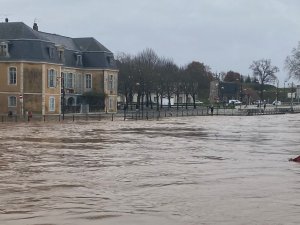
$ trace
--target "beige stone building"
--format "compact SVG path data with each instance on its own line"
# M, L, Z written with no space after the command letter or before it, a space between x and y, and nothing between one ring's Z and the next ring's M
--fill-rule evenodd
M68 113L71 108L78 113L82 112L84 107L86 113L90 112L91 102L88 96L100 97L94 107L98 107L97 111L116 112L117 108L117 88L118 72L114 58L113 53L93 38L72 38L38 31L38 26L34 23L33 29L21 22L10 22L7 21L0 24L0 114L10 114L23 116L28 112L32 112L33 114L52 115L64 113Z

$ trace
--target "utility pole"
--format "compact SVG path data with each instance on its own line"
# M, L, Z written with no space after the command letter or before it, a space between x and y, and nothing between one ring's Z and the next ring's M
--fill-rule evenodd
M293 100L294 96L293 91L293 83L292 81L291 88L291 110L293 113Z

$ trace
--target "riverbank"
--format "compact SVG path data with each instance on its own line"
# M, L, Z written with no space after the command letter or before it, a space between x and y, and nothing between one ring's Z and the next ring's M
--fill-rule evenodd
M123 121L138 120L158 120L162 119L166 117L176 117L199 116L249 116L268 115L272 115L292 113L300 113L300 108L298 105L294 107L286 106L275 107L270 105L265 108L261 107L256 107L254 104L249 106L238 106L234 108L225 108L217 107L212 109L209 107L200 107L195 109L191 108L186 109L184 108L163 108L159 110L146 108L138 110L120 110L116 113L108 113L102 112L96 113L82 114L78 113L61 115L39 115L25 116L21 117L17 115L8 116L6 115L0 115L0 123L37 122L82 122L91 120L96 121L107 120L116 121L125 120Z

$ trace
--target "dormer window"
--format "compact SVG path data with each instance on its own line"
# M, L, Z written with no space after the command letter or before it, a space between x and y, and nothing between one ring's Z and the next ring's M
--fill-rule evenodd
M48 49L49 53L49 58L52 59L54 58L54 54L55 52L53 47L49 47Z
M64 61L64 51L63 50L59 50L58 52L59 56L59 60L62 61Z
M77 54L76 57L76 65L78 66L82 66L82 55L81 54Z
M0 56L4 56L5 57L9 56L8 53L8 43L6 42L0 42Z
M106 58L108 65L111 65L112 63L112 59L114 59L110 56L107 56Z
M60 62L64 62L64 47L61 45L56 45L56 50L57 48L58 55Z
M111 65L111 59L108 55L106 58L109 65L110 63Z

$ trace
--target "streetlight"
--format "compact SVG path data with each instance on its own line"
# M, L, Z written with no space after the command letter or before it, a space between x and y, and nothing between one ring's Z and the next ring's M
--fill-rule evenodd
M140 83L138 82L136 83L137 91L137 96L136 109L139 109L140 107Z
M284 98L283 100L285 103L286 99L286 92L285 85L287 81L285 79L284 84Z
M218 101L219 97L219 83L216 83L216 97L215 95L214 100Z
M243 88L241 80L240 83L240 102L241 100L240 108L240 110L243 102Z
M276 101L275 102L276 110L277 112L278 100L278 92L279 80L277 79L276 93Z
M221 95L223 107L224 109L224 87L222 84L221 89Z
M293 81L291 84L291 110L293 113L293 100L294 96L293 89Z
M241 78L241 74L240 77L235 80L238 82L239 82L239 88L240 90L239 91L240 95L239 93L240 97L240 99L241 105L240 103L240 108L241 110L242 102L242 96L243 92L242 94L243 88Z
M59 78L60 79L61 91L61 106L62 118L64 121L65 113L65 88L64 77L64 73L62 72L60 77L57 77L56 81L57 79L57 82Z

